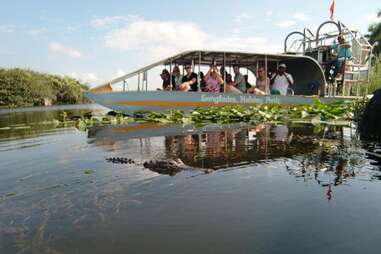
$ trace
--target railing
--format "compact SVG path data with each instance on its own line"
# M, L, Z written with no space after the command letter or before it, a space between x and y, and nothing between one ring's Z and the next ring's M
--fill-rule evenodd
M329 46L332 45L332 41L337 38L339 34L343 35L347 41L351 43L353 59L345 61L345 65L342 72L341 71L342 76L331 81L325 86L325 94L329 96L337 96L339 87L343 96L360 95L360 86L369 80L369 77L371 68L372 46L364 36L360 32L349 29L346 25L340 22L330 21L326 21L319 26L315 35L306 27L303 32L293 32L288 35L285 40L285 53L289 53L288 40L292 35L298 34L303 36L303 40L295 40L292 45L297 42L301 42L303 46L303 52L300 52L300 48L295 52L290 52L296 54L301 53L309 55L315 58L322 66L330 54L329 50ZM322 28L327 25L335 25L337 29L321 34ZM307 38L307 32L310 37ZM311 36L314 37L311 41Z

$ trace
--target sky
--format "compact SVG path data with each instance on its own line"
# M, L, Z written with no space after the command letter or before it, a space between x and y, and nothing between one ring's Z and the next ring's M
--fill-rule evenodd
M164 0L158 1L110 0L106 1L94 0L67 0L63 1L53 0L46 1L42 0L0 0L0 67L5 68L20 67L55 74L71 76L93 86L130 72L153 62L185 50L200 49L227 50L276 53L282 52L284 38L288 33L308 27L314 31L323 22L329 19L329 8L332 0L316 0L312 1L302 0L264 1L250 0L220 1L176 1ZM379 21L376 15L377 10L381 8L381 2L377 0L336 0L335 19L341 21L350 27L365 34L370 23Z

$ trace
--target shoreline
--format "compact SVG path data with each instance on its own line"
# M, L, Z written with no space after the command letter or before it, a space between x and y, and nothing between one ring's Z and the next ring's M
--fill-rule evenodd
M109 110L109 109L95 103L91 103L89 104L68 104L62 105L42 106L21 107L7 108L0 108L0 115L4 114L13 113L37 112L49 111L64 110L83 110L87 109L92 110Z

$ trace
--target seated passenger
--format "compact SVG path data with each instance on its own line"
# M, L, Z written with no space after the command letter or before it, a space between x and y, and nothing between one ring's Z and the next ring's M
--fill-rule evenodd
M206 86L206 82L204 80L205 75L204 74L201 70L199 73L200 77L200 90L203 92L205 92Z
M179 87L181 91L193 91L197 92L198 91L197 74L193 72L192 73L192 68L191 64L186 64L185 66L186 74L182 79L182 83Z
M174 78L174 82L173 86L174 86L173 90L179 90L179 88L182 83L182 81L183 75L180 74L180 70L178 66L175 66L173 69L172 74L173 80Z
M269 89L270 81L265 72L265 71L264 67L259 67L257 73L257 75L256 86L248 89L248 93L252 93L255 95L268 95L269 93Z
M211 68L206 75L205 74L204 80L206 83L205 91L208 92L220 92L220 88L222 83L223 85L223 80L219 74L216 66L212 64Z
M352 50L350 45L345 43L345 39L343 35L341 33L338 37L338 42L339 44L336 43L331 46L332 49L336 49L338 51L338 55L337 58L327 62L325 66L325 76L327 80L331 77L331 78L335 78L341 69L345 60L350 59L352 59ZM334 68L332 76L330 74L331 69L334 65Z
M243 76L240 72L240 66L236 64L236 65L233 66L234 74L235 72L234 82L234 86L242 92L245 93L246 91L246 83L244 75Z
M163 81L162 86L163 90L170 91L175 84L174 78L172 75L172 86L171 88L171 84L170 77L171 77L169 71L166 69L164 69L160 75Z
M282 64L280 64L276 73L274 73L270 80L270 84L272 85L271 90L271 94L274 94L287 95L288 87L293 85L294 81L291 75L292 74L287 73L286 70L286 66L283 62Z
M226 74L226 93L242 94L242 92L238 89L235 87L235 84L233 80L232 81L232 76L230 74Z

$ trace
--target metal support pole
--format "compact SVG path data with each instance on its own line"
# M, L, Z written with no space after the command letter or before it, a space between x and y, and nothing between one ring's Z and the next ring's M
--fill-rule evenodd
M223 76L224 82L224 93L226 93L226 54L224 51L223 56L223 62L224 74L223 72L224 78Z
M173 86L172 81L172 59L171 58L170 63L169 70L170 68L169 72L170 84L169 90L172 91Z
M306 47L306 28L304 28L303 33L304 34L303 41L303 53L305 53Z
M146 91L148 91L148 72L145 72L145 79L146 87Z
M198 62L198 73L197 77L198 89L199 93L201 90L201 84L200 80L201 64L201 50L199 53L198 59L199 57Z
M125 92L126 84L126 80L123 80L123 92Z
M268 66L267 55L265 55L265 69L266 79L268 76Z
M138 89L136 90L140 91L140 73L138 73Z

